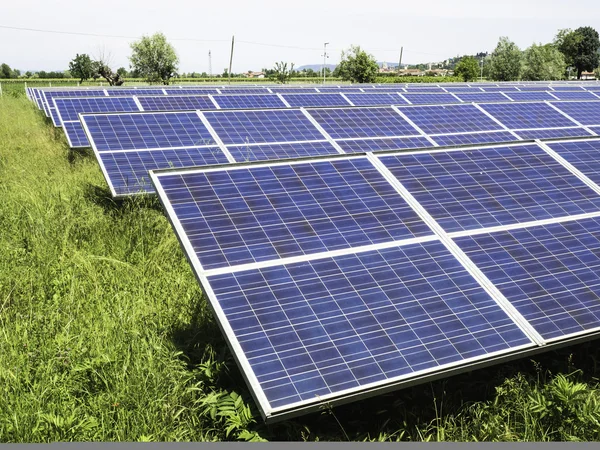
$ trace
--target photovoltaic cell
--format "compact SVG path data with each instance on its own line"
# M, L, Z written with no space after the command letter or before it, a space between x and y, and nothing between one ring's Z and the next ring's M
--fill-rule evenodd
M297 110L286 110L260 111L226 111L204 112L205 116L225 144L263 143L321 140L325 138L302 112Z
M228 150L237 162L267 160L272 160L290 158L313 157L338 154L338 152L332 144L327 141L321 142L317 141L311 142L299 142L287 144L265 144L253 145L229 146Z
M350 140L340 141L336 142L346 153L354 153L380 151L413 148L423 148L432 147L433 145L430 141L423 137L414 137L410 138L397 138Z
M391 108L371 108L349 109L337 108L339 109L315 109L308 112L329 134L333 139L348 138L373 137L404 136L419 135L418 131L396 112Z
M197 110L207 110L216 109L216 107L207 95L169 95L167 96L157 96L139 97L138 100L145 111L174 111Z
M63 129L69 143L70 148L83 148L90 147L90 144L84 129L81 122L64 122L63 125Z
M509 128L513 129L544 128L572 127L576 124L545 103L498 103L496 104L481 104L480 106Z
M553 95L559 98L559 100L600 100L599 97L590 92L580 91L553 91Z
M148 96L165 95L162 89L113 89L108 91L109 96L120 96L129 95L144 96Z
M235 170L198 173L193 176L173 176L164 186L167 196L204 270L315 253L434 234L366 158L358 158L277 166L240 168Z
M201 89L185 88L178 89L165 89L168 95L173 95L177 96L182 95L199 95L218 94L217 89L199 88Z
M217 147L207 147L203 148L188 148L172 150L154 150L136 151L104 152L98 153L98 157L105 169L108 181L116 196L130 195L141 193L153 193L154 189L150 180L148 172L151 170L197 166L228 163L227 156Z
M131 149L137 150L154 148L159 149L178 147L189 147L216 144L209 132L195 112L177 112L175 113L147 113L129 114L123 113L100 115L82 115L82 120L86 125L98 151L105 151Z
M472 145L505 142L512 142L518 140L512 133L505 131L498 131L496 132L472 133L461 134L441 135L432 136L432 138L438 145L443 146Z
M556 101L556 97L555 97L550 94L546 92L508 92L507 94L512 100L519 101L537 101L535 100L544 101Z
M356 106L365 106L388 105L400 105L407 104L407 102L397 94L389 93L357 93L355 94L345 94L348 99Z
M438 87L427 87L411 85L406 86L406 91L409 93L442 93L446 92L442 88Z
M411 106L399 108L407 117L427 134L441 134L462 132L503 130L503 128L481 111L474 106L469 104L465 105L453 105L423 106L415 107Z
M122 112L129 112L140 111L135 101L132 97L105 97L60 98L56 98L53 100L63 122L71 121L75 121L79 122L79 113L85 113Z
M338 106L348 106L350 105L347 100L342 97L339 93L315 93L311 94L282 94L284 98L291 107L315 107Z
M265 88L230 88L224 87L226 88L221 88L219 89L222 95L223 94L269 94L269 91Z
M274 88L270 88L272 92L277 93L283 93L281 94L288 93L315 93L317 92L315 88L294 88L276 87L272 87Z
M317 403L325 396L403 378L427 370L529 344L525 336L439 242L432 242L250 271L209 277L210 284L271 408L285 407L301 401Z
M600 196L536 144L511 147L502 147L465 151L453 151L404 155L382 156L381 160L439 224L448 232L468 230L561 217L600 211Z
M262 108L285 108L286 106L276 94L272 94L264 93L266 94L254 95L220 95L213 97L222 109L239 109Z
M516 230L458 238L456 242L517 309L545 339L565 337L573 334L600 328L600 222L598 218L579 220Z
M589 102L560 102L554 103L555 106L583 125L596 125L600 124L600 101L593 101Z

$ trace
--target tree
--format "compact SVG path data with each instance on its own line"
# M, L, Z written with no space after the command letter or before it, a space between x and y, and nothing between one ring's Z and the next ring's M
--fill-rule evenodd
M0 65L0 78L6 79L11 78L13 72L9 65L5 63L4 63Z
M294 64L292 62L288 70L288 64L283 62L277 62L273 70L271 76L276 82L284 84L288 82L292 76L293 72Z
M559 51L557 47L551 44L537 45L535 43L525 51L523 57L523 79L535 81L548 80L559 80L564 78L566 63L563 54Z
M93 77L95 68L93 62L91 58L88 54L76 54L76 56L69 64L69 70L72 76L80 79L81 83Z
M118 73L120 77L123 78L127 77L128 75L127 69L123 67L119 67L121 68L117 69L117 75Z
M334 76L339 76L344 80L361 83L374 82L378 73L379 67L374 57L363 50L358 46L352 46L346 51L342 51L340 64L336 68L333 73Z
M600 45L600 40L598 32L593 27L581 27L573 31L569 29L560 30L555 38L555 44L564 56L568 66L575 67L577 74L579 80L583 71L592 71L599 65L600 59L598 52Z
M161 82L166 85L177 70L178 58L173 46L167 42L166 37L161 33L157 33L151 36L145 36L139 41L131 44L132 53L130 60L133 70L138 72L150 82Z
M474 80L479 76L480 70L479 65L477 61L474 57L469 56L467 57L463 57L460 61L455 67L454 72L455 76L462 78L462 80L466 82Z
M501 37L496 48L492 53L490 60L490 75L492 79L500 81L509 81L520 79L521 69L522 52L516 44L508 39L508 37Z

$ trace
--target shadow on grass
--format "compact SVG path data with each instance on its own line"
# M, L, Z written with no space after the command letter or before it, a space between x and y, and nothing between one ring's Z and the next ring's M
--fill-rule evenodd
M135 209L151 209L163 213L164 211L161 204L156 195L141 195L122 198L114 198L110 190L107 186L100 186L89 183L84 186L84 198L89 201L99 206L108 214L117 216L121 216L130 212Z

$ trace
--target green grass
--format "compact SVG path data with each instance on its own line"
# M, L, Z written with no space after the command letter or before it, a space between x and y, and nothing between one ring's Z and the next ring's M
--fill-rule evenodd
M21 95L4 95L0 101L0 442L184 440L539 440L600 439L599 392L595 377L600 350L592 343L538 356L535 363L526 359L384 395L269 426L263 425L241 376L223 340L173 232L157 201L150 198L114 203L93 155L69 152L63 135Z

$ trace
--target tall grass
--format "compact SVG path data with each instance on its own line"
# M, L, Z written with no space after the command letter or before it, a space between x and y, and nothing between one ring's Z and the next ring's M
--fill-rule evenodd
M0 442L184 440L526 440L599 439L598 386L593 378L599 351L592 345L575 347L540 357L538 365L523 360L374 398L270 426L263 425L172 231L156 200L147 198L117 203L112 200L93 156L69 151L61 131L56 129L21 95L0 97ZM573 372L574 363L584 370L572 376L546 375L547 368L556 374Z

